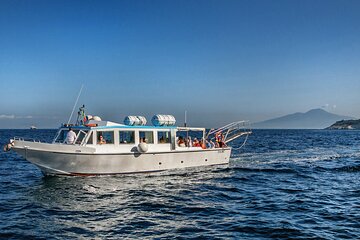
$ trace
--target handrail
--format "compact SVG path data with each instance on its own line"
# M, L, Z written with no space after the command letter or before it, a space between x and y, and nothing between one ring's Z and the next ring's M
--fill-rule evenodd
M23 141L28 141L41 143L41 140L36 139L32 138L29 138L19 137L16 136L12 138L12 140Z
M232 141L240 137L245 135L247 136L253 133L250 129L250 121L246 121L242 120L244 121L239 121L230 123L224 126L217 129L211 129L208 133L206 137L207 138L211 137L210 138L210 140L213 140L217 138L215 137L220 135L218 134L221 134L221 141L226 144L227 143Z
M241 121L233 122L226 125L222 127L215 129L210 130L208 134L209 135L215 133L220 132L224 130L240 124L246 125L245 124L245 123L249 123L249 121L247 120L243 120Z

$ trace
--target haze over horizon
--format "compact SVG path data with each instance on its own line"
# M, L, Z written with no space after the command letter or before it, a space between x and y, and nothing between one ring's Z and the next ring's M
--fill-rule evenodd
M360 118L360 67L360 1L354 1L198 1L44 1L2 0L0 4L0 128L28 128L30 124L42 128L56 128L59 124L67 121L80 88L84 83L84 89L77 105L86 104L88 114L98 115L107 120L121 122L126 115L145 115L149 122L152 115L157 113L174 114L180 126L184 120L184 110L188 113L188 125L211 127L242 119L257 122L297 112L305 112L317 107L336 114Z

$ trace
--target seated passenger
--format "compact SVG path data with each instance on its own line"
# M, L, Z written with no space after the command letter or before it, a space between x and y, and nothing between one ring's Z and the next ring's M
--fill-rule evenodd
M187 143L187 147L193 147L193 144L190 136L185 140L187 140L186 143Z
M106 144L106 140L104 139L102 135L100 135L99 139L98 144L103 145L101 144Z
M202 149L206 149L206 143L202 140L204 139L200 140L200 146Z
M178 142L177 143L179 147L185 147L185 143L182 136L181 135L178 139Z
M66 144L74 144L76 138L76 134L70 127L69 131L66 136L66 141L65 139Z
M197 138L194 138L193 145L193 147L201 147L200 143Z

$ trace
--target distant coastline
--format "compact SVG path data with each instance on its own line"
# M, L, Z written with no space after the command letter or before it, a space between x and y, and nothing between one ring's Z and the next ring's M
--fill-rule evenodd
M304 113L299 112L272 119L271 119L253 124L253 128L260 129L324 129L332 124L337 121L343 120L354 119L353 117L339 115L328 112L323 109L312 109Z
M360 130L360 119L356 120L343 120L335 122L335 123L325 129L334 130Z

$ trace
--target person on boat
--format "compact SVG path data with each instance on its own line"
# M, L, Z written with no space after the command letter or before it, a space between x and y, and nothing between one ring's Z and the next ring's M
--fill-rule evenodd
M102 145L100 144L106 144L106 140L104 139L102 135L100 135L98 143L98 144Z
M221 133L217 133L215 137L216 143L216 147L219 148L227 147L226 142L225 144L225 139L224 134L220 132Z
M216 132L215 138L216 142L216 146L217 148L221 148L226 147L225 141L225 137L224 137L223 133L219 132L217 134Z
M202 149L206 149L207 148L206 143L203 138L202 140L201 138L200 142L200 146Z
M217 132L215 135L216 146L219 147L220 144L219 144L221 140L221 132Z
M185 143L182 136L179 136L178 141L179 142L177 142L179 147L185 147Z
M194 138L193 145L193 147L201 147L200 143L197 138Z
M187 147L193 147L193 143L190 136L188 136L187 140L186 138L186 143Z
M76 137L76 133L71 129L73 128L70 128L66 136L66 141L65 139L66 144L74 144L75 142Z

